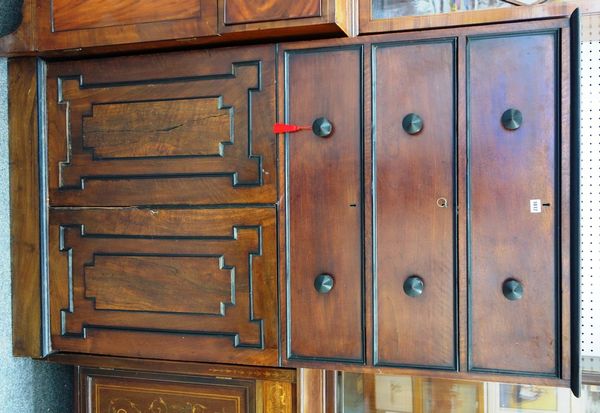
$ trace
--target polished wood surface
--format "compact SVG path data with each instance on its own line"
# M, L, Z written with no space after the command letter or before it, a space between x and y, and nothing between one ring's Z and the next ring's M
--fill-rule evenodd
M115 2L99 0L52 0L53 31L58 32L71 30L84 29L166 21L173 20L202 19L202 1L184 0L130 0Z
M556 230L559 204L557 181L558 108L559 92L556 88L559 74L557 32L543 32L518 36L470 38L468 48L468 101L470 125L468 132L470 150L469 189L471 345L471 370L518 371L554 375L558 374L560 306L558 300L559 281ZM523 123L519 129L512 131L505 129L500 121L503 111L517 107L523 114ZM523 299L509 301L502 293L502 286L506 279L515 279L523 283ZM540 200L542 204L540 213L533 212L530 207L531 200Z
M191 38L217 35L217 6L215 1L171 0L149 0L106 1L98 0L87 1L77 0L56 0L52 1L39 1L37 6L36 29L38 50L51 50L70 49L118 44L139 43L173 39Z
M310 130L287 136L287 178L289 243L287 247L289 263L287 279L288 299L288 358L319 359L323 361L361 361L364 356L363 342L362 305L363 272L361 239L362 217L361 158L361 119L362 113L361 90L362 64L360 47L312 50L285 53L286 90L285 105L285 121L301 125L310 125L319 117L328 118L334 127L331 136L324 138L316 136ZM315 278L324 273L333 276L334 287L328 294L318 293L314 286Z
M375 211L376 229L374 289L375 293L375 365L425 366L450 369L455 368L455 302L454 217L455 213L454 176L456 107L454 86L456 57L453 40L414 42L375 45L373 75L376 80L372 97L374 118L375 162ZM424 281L423 294L413 298L404 292L403 285L406 279L416 275ZM412 136L403 129L403 118L413 112L423 119L423 130Z
M300 2L291 0L258 0L251 2L244 0L225 0L224 4L225 8L224 10L225 14L224 21L225 25L278 20L285 20L297 18L318 17L321 15L322 0L309 0Z
M246 364L275 365L277 361L277 322L275 215L274 209L244 209L244 215L232 209L141 209L81 210L69 209L51 209L49 238L50 262L50 306L52 350L154 358L158 353L162 359L228 362L242 362ZM151 338L160 339L163 344L157 348L147 344ZM212 221L223 221L221 230L211 225ZM114 226L106 226L105 215L110 215Z
M10 168L11 236L12 312L13 321L12 328L13 352L15 356L41 357L43 352L41 346L41 307L40 252L39 197L38 142L37 131L38 121L37 98L37 66L35 58L20 58L10 60L8 67L9 93L8 100L9 128L10 132L9 149Z
M275 170L275 141L270 129L274 121L274 51L271 46L253 48L201 51L171 55L155 55L52 64L48 66L47 88L48 168L50 206L104 206L272 203L276 201Z

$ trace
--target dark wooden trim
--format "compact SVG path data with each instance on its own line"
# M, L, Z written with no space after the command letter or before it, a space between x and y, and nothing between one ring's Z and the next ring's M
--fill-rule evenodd
M570 121L571 151L570 168L571 172L570 193L570 210L571 214L570 233L570 271L571 275L570 284L570 305L571 371L571 388L575 396L579 397L581 393L581 353L580 344L581 340L580 323L581 312L580 307L580 216L579 212L580 196L580 113L580 37L581 30L580 10L576 9L570 18L570 76L571 82L570 89L571 93L570 100Z
M9 81L9 124L10 136L9 141L11 220L12 286L13 348L14 356L41 357L41 320L40 251L38 153L37 69L36 58L17 58L9 61L8 69Z

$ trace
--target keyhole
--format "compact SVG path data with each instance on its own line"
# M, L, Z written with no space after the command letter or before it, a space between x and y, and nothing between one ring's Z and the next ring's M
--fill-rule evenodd
M447 208L448 206L448 201L447 199L442 197L437 200L437 203L438 207L443 208Z

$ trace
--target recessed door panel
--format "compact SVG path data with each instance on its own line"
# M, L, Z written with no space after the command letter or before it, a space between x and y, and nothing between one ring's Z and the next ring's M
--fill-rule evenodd
M522 372L555 375L557 371L557 340L558 310L556 237L557 219L556 172L557 144L557 32L544 32L509 36L472 38L468 40L469 186L470 303L471 309L470 322L471 370Z
M430 42L386 44L374 46L374 82L373 86L375 161L375 276L374 281L375 303L375 365L418 366L451 369L455 367L455 286L454 229L455 201L454 191L455 149L455 48L453 39Z
M288 279L288 357L293 358L306 358L330 361L361 361L363 357L363 305L361 222L362 210L361 183L361 126L362 52L360 46L309 51L285 52L286 88L286 118L288 122L315 127L317 134L311 130L289 135L287 139L288 247L289 260Z

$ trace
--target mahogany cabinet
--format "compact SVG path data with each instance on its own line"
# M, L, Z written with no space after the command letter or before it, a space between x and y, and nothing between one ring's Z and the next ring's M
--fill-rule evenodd
M576 393L579 380L578 331L570 322L577 319L578 294L577 241L577 164L577 98L576 69L570 67L570 56L577 56L577 17L528 23L469 28L415 34L374 36L351 40L283 45L280 51L281 68L280 119L305 129L284 136L286 202L281 214L286 225L283 240L286 285L284 351L289 366L322 365L355 369L371 365L381 371L402 368L414 374L449 375L507 380L524 380L572 386Z
M325 368L509 381L568 386L579 392L578 316L577 127L577 17L348 38L83 59L11 59L11 180L15 354L42 357L83 366L91 362L126 372L82 372L80 407L85 411L150 409L154 402L184 406L205 403L193 395L216 388L240 401L238 406L214 405L218 411L253 412L260 392L251 382L216 383L187 377L206 363L261 367ZM232 30L259 30L266 21L283 18L279 3L266 1L251 11L231 0L215 9ZM287 9L291 21L329 16L333 2L306 2ZM275 135L275 123L297 124L296 133ZM177 370L162 370L161 363L176 363Z

